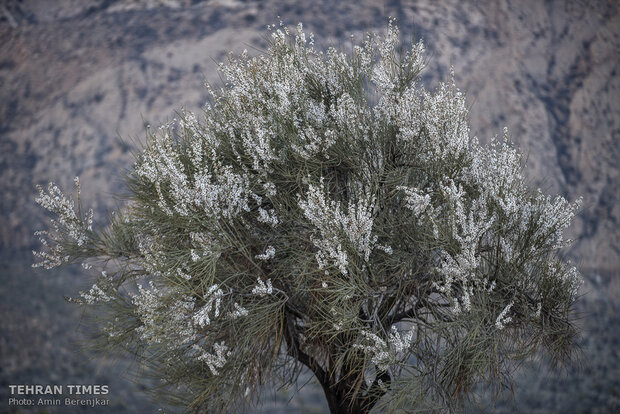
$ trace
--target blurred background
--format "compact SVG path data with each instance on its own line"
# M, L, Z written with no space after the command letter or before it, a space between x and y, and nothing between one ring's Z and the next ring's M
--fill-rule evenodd
M33 231L44 228L45 214L35 203L35 185L55 181L64 189L71 189L74 175L81 176L83 204L93 206L100 221L115 203L112 194L123 192L121 173L130 167L146 127L170 120L181 107L198 112L206 99L204 80L218 84L217 63L226 60L228 51L258 53L266 47L266 25L281 21L290 26L302 21L306 30L315 33L318 45L350 48L352 34L359 42L365 32L384 30L389 16L397 18L404 41L424 39L430 59L422 80L430 88L447 79L453 65L457 83L469 98L472 133L485 143L507 126L514 141L527 156L527 175L532 185L573 200L583 195L585 206L569 233L576 241L568 256L581 267L585 280L577 310L582 328L580 360L557 373L549 370L544 358L525 364L516 375L515 398L509 395L495 403L488 402L482 389L480 402L468 405L467 412L520 412L537 413L620 412L620 111L620 7L617 1L489 0L470 1L398 0L331 1L153 0L0 0L0 398L0 412L71 412L66 407L27 410L8 406L9 384L109 384L111 407L73 411L126 412L155 412L158 408L144 393L157 384L136 380L131 359L96 356L83 350L80 345L89 334L80 309L62 299L89 285L90 275L80 267L47 272L31 269L31 249L37 246ZM253 412L328 412L321 389L309 378L302 390L273 390Z

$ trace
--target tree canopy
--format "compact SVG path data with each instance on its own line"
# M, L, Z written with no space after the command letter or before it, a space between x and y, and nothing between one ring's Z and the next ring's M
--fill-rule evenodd
M457 409L480 381L500 387L509 382L513 363L544 348L556 362L568 357L576 331L569 316L581 281L578 270L562 259L560 250L570 244L562 235L579 206L527 187L522 157L504 130L504 137L485 147L470 135L465 97L452 78L429 91L419 81L425 60L422 41L408 48L401 45L398 28L391 21L384 35L368 35L348 52L331 47L321 52L299 24L297 30L272 26L270 49L254 58L243 54L219 66L226 85L216 91L207 86L211 98L201 115L181 111L179 119L147 132L146 142L126 178L129 198L104 224L93 223L92 211L84 213L78 196L77 204L51 183L36 200L55 215L50 231L38 232L44 245L37 264L47 268L77 262L97 273L94 286L73 301L103 308L109 321L103 326L105 346L129 349L158 373L170 390L168 397L191 411L225 411L258 401L265 384L294 384L302 366L309 368L320 382L332 413L354 413L381 410Z

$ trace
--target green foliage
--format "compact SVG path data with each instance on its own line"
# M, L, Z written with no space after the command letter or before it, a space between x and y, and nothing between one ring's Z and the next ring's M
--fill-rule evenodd
M274 27L271 47L264 56L232 58L220 69L227 83L219 92L209 89L212 99L200 121L192 113L182 113L179 120L148 132L147 143L126 181L132 199L103 226L94 226L53 184L37 201L58 215L52 231L42 233L48 250L39 254L43 267L81 261L102 271L91 291L82 294L84 304L99 304L107 309L106 344L132 350L161 376L170 391L169 398L192 410L226 411L258 400L264 383L293 384L302 365L311 369L323 387L332 412L366 412L373 408L389 410L458 409L475 385L486 380L498 388L507 383L514 362L533 354L541 345L558 361L569 355L575 331L569 316L580 281L578 271L559 260L558 251L568 244L562 237L578 206L526 188L520 154L505 140L485 148L470 138L465 98L452 81L428 92L417 81L424 62L422 42L405 51L399 47L398 29L390 23L385 37L369 36L349 54L332 49L318 52L299 26L295 34Z

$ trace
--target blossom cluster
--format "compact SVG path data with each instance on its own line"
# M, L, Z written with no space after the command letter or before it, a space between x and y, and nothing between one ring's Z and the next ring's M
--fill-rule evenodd
M332 262L343 275L347 274L348 257L346 250L343 246L343 242L349 243L367 262L378 237L372 235L373 219L373 211L375 207L375 199L362 195L357 203L350 201L345 214L339 202L326 199L323 178L318 187L310 185L305 199L298 195L299 205L307 219L313 224L320 236L312 239L317 248L316 259L320 269L324 269Z
M33 251L33 255L41 260L33 266L38 267L44 267L48 269L59 266L69 261L70 257L65 250L63 244L68 243L73 243L79 248L84 247L88 239L88 232L92 231L93 217L93 209L89 210L86 217L81 217L76 210L74 201L64 195L57 185L49 183L46 192L41 186L37 186L40 195L34 200L48 211L54 214L56 218L50 220L54 233L47 231L39 231L35 233L44 247L43 251ZM79 200L80 191L79 184L79 178L75 177L75 183ZM52 246L47 239L56 243ZM63 238L65 243L60 243Z
M151 344L163 344L169 349L173 350L181 347L196 340L196 331L194 327L193 318L195 303L195 298L183 295L179 292L171 292L167 289L157 287L151 280L147 287L138 284L138 293L132 296L135 307L135 311L141 322L140 326L136 329L143 340Z
M385 340L376 334L363 330L360 332L362 337L362 343L354 344L353 347L363 350L366 354L370 356L372 362L379 370L384 371L400 361L400 359L407 355L407 352L413 341L415 329L412 327L403 335L398 331L397 327L393 325Z
M203 350L196 345L194 349L200 351L200 355L198 356L198 360L204 361L207 365L213 375L219 375L219 369L223 368L227 361L226 357L230 356L232 354L228 347L226 346L224 342L214 343L214 352L212 353Z
M112 298L105 293L97 283L94 283L88 292L81 292L82 298L89 304L93 304L99 302L109 302Z

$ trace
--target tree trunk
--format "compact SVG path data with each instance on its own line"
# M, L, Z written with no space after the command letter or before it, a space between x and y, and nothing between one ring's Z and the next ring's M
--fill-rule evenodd
M331 414L368 414L380 399L386 392L386 388L379 385L382 381L385 385L389 386L391 379L387 372L381 372L377 377L366 394L357 393L355 399L351 399L350 394L354 387L351 383L346 381L332 384L327 376L317 376L326 397Z
M330 387L330 385L321 383L324 392L327 400L329 409L331 414L367 414L372 407L365 404L362 398L358 398L354 401L346 397L346 390L342 389L339 387Z
M389 376L385 372L380 374L370 388L371 393L367 395L357 393L354 400L350 397L353 386L349 381L341 381L334 384L331 380L331 376L317 362L313 357L302 351L297 337L293 334L295 328L290 318L285 316L285 329L284 338L287 344L289 355L296 359L310 369L318 380L322 387L328 403L331 414L368 414L372 408L385 392L378 387L378 379L389 383Z

